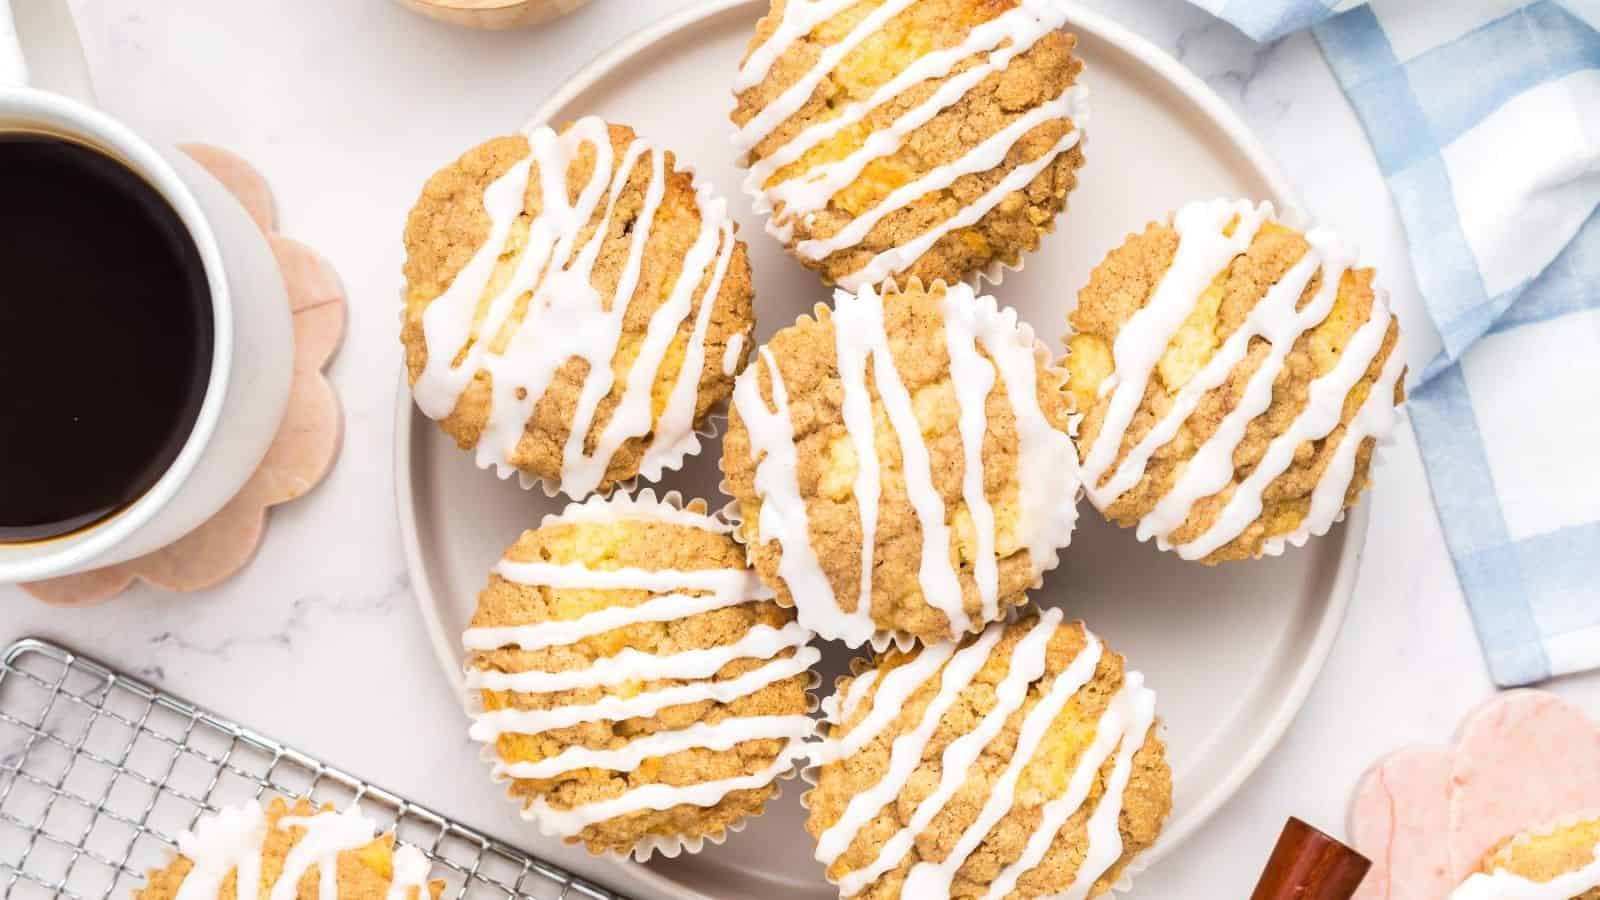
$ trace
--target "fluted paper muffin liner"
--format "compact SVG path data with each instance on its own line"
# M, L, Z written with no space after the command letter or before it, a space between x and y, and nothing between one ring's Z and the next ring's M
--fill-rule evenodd
M647 487L636 494L616 492L608 496L596 494L543 517L538 527L575 522L598 522L642 519L703 528L727 535L734 533L734 525L709 509L705 501L697 498L686 499L676 489L659 496ZM649 835L626 852L604 851L590 855L643 863L658 855L667 858L699 853L708 844L715 846L725 842L729 834L742 831L752 819L759 818L782 794L783 782L796 778L809 756L819 723L810 735L800 739L792 764L769 783L776 788L759 812L749 814L728 825L722 833L701 835ZM490 781L507 786L516 779L495 769L502 761L495 741L480 745L479 757L490 769ZM562 840L567 837L523 803L518 812L522 818L535 826L542 836ZM806 714L815 716L821 704L817 691L822 677L812 669L806 685ZM484 711L481 689L468 688L463 699L467 715L474 719ZM463 665L464 675L475 670L469 665Z
M986 317L999 317L1014 333L1018 345L1032 350L1039 370L1065 381L1068 373L1052 356L1047 346L1013 308L1001 306L993 296L974 293L979 312ZM1053 548L1045 559L1035 561L1036 574L1027 591L1042 589L1045 575L1060 566L1062 550L1069 546L1078 520L1077 507L1084 494L1081 478L1074 488L1073 495L1057 506L1058 524L1046 527L1068 534L1067 543ZM880 654L892 645L906 652L924 641L912 633L897 629L878 629L863 642L852 643L833 636L820 635L823 639L843 643L852 650L859 649L864 643ZM747 531L748 525L736 499L724 505L720 515L734 526L733 537L746 547L748 556L754 566L754 548L761 540ZM926 286L920 279L911 278L903 286L892 279L874 289L883 297L911 290L942 291L950 286L941 280ZM817 321L822 317L831 315L832 307L822 302L814 306L811 314L796 316L795 325ZM1002 620L1009 621L1017 611L1029 608L1029 604L1023 603L1002 610ZM990 622L975 619L967 634L980 633ZM1074 415L1069 422L1068 433L1075 441L1079 416ZM732 489L724 476L718 487L725 496L733 497ZM793 606L780 597L777 601L780 605Z

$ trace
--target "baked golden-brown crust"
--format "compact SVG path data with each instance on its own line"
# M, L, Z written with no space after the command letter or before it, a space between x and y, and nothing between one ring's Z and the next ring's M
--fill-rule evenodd
M1594 864L1600 840L1600 816L1575 820L1558 826L1524 833L1510 838L1486 855L1477 868L1480 873L1491 874L1501 869L1534 882L1543 883ZM1600 900L1600 886L1575 896L1570 900Z
M1302 233L1269 220L1203 295L1160 359L1116 455L1117 465L1163 419L1179 394L1280 279L1306 254L1309 244ZM1177 255L1179 234L1171 224L1153 223L1112 252L1094 270L1069 320L1075 333L1069 340L1070 387L1083 418L1079 431L1079 449L1087 456L1100 434L1111 399L1100 388L1115 372L1112 349L1123 326L1148 303ZM1287 431L1307 405L1311 382L1333 370L1356 331L1373 317L1378 299L1371 268L1345 271L1330 315L1295 340L1272 387L1270 407L1250 421L1233 455L1234 476L1223 490L1197 501L1182 524L1166 537L1170 545L1182 545L1207 533L1237 489L1262 459L1272 441ZM1271 542L1299 529L1310 509L1312 494L1399 342L1399 320L1391 319L1379 353L1346 397L1339 426L1321 440L1303 442L1286 470L1265 487L1261 513L1241 534L1199 560L1207 565L1262 556ZM1271 345L1259 335L1222 385L1206 393L1172 439L1154 451L1138 484L1101 510L1120 526L1133 527L1168 495L1199 447L1215 435L1225 416L1238 405L1250 379L1270 353ZM1367 484L1376 438L1366 437L1359 448L1344 500L1346 507L1355 503ZM1298 302L1302 308L1321 288L1321 274L1314 276ZM1403 377L1394 384L1394 403L1403 402Z
M765 347L780 370L790 404L801 498L806 507L810 544L842 610L856 610L860 598L863 543L861 509L853 487L859 464L845 421L834 317L826 307L817 307L815 314L777 332ZM958 403L940 305L947 288L914 283L882 296L884 325L894 363L911 401L928 452L932 481L951 529L951 553L962 589L962 604L976 631L986 623L974 571L980 545L963 490L965 461ZM870 388L881 486L872 561L870 615L878 630L904 632L929 641L954 637L951 619L925 596L919 576L923 544L922 526L907 488L902 447L876 386ZM1048 563L1032 558L1020 525L1019 437L1004 378L998 377L984 404L987 422L982 452L984 493L994 513L999 612L1022 603ZM778 540L762 540L757 527L767 496L755 483L758 465L747 424L736 405L731 411L723 452L724 490L737 500L744 538L758 572L786 607L802 603L802 619L812 628L803 605L818 598L796 596L780 573L783 548ZM1036 401L1050 425L1065 435L1069 430L1070 400L1064 389L1064 372L1036 363ZM758 364L762 398L771 404L771 374ZM1062 495L1057 502L1069 510L1077 498Z
M575 565L597 572L631 569L694 572L717 569L745 570L745 551L725 533L676 523L622 517L612 521L550 522L524 533L505 555L508 561ZM747 602L666 621L640 621L571 642L532 650L511 646L471 653L467 667L482 672L574 672L629 650L660 656L730 646L758 627L781 628L794 620L794 613L766 599ZM801 672L724 703L708 699L665 707L652 715L582 722L533 734L500 734L493 745L501 763L538 762L575 747L614 751L647 736L752 716L803 716L808 712L810 672ZM744 740L725 751L699 747L646 759L638 768L625 772L596 767L573 769L549 778L512 778L509 793L529 805L537 800L559 810L614 799L626 792L650 785L684 786L754 775L774 764L785 743L780 739ZM681 804L661 810L642 810L591 824L568 840L585 844L591 852L630 852L640 841L656 836L680 838L721 837L728 827L759 811L779 790L776 782L728 793L712 806ZM474 628L533 624L576 619L606 609L637 606L663 594L659 591L555 587L518 583L494 573L482 594L471 624ZM541 693L486 689L479 691L484 710L556 710L698 683L703 679L664 678ZM768 659L738 657L720 668L710 680L724 683L762 667ZM773 658L786 659L809 649L789 646Z
M431 177L411 212L405 230L405 318L401 334L410 381L415 386L429 361L423 324L424 313L446 290L490 237L491 219L484 202L485 190L531 153L528 139L520 135L492 138ZM637 287L629 301L611 366L615 380L596 408L583 447L589 455L618 407L654 313L669 299L684 267L685 256L700 231L704 215L691 173L677 168L673 153L665 152L665 189L641 256ZM704 362L696 387L693 420L698 427L731 390L732 377L722 365L729 342L737 340L747 349L754 322L752 281L745 244L737 240L716 297L704 340ZM590 364L575 355L562 364L527 420L523 434L504 463L552 483L560 481L566 445ZM608 231L602 236L589 282L601 298L613 298L627 266L633 233L643 214L652 174L650 157L640 157L617 198ZM480 366L440 426L465 450L478 446L493 408L492 375ZM698 311L713 278L713 266L708 266L695 290L692 310L683 319L652 381L651 415L657 425L684 363ZM526 251L526 229L544 208L537 163L530 176L511 251L501 257L486 294L491 296L508 281ZM627 439L610 459L601 488L637 476L644 455L658 435L651 433ZM595 170L594 148L584 145L566 175L569 194L576 197ZM606 127L614 154L620 159L637 135L627 126L612 124ZM475 335L473 341L492 340L493 353L504 352L523 314L518 313L496 336ZM583 247L596 233L607 207L602 203L577 234L575 246ZM477 328L481 324L487 299L480 301Z
M386 900L394 873L394 834L388 833L359 849L338 854L337 868L337 897L341 900ZM285 817L307 817L334 809L330 804L319 808L302 797L291 806L281 798L272 798L265 811L267 827L262 847L261 887L254 896L265 897L282 872L286 857L306 832L303 827L295 826L279 829L278 822ZM180 855L164 868L150 872L145 886L134 893L136 900L173 900L194 867L194 861ZM300 900L319 900L320 868L313 864L297 882L295 896ZM238 897L236 871L225 876L218 893L219 900L234 900ZM441 896L446 882L435 880L428 883L429 895L435 900ZM417 888L408 890L410 900L420 900Z
M795 218L790 248L805 240L830 237L885 199L892 191L962 157L1028 111L1061 96L1074 84L1083 66L1073 53L1075 37L1052 29L1042 39L908 135L899 149L875 159L819 211ZM892 18L881 30L848 53L799 110L753 147L751 162L767 157L811 126L829 120L848 104L865 100L923 55L960 45L974 28L1017 7L1021 0L921 0ZM1024 253L1036 249L1065 205L1084 160L1081 142L1055 157L1023 189L1014 191L975 223L947 233L894 278L956 281L995 262L1016 265ZM858 271L874 256L905 244L967 207L1019 167L1041 157L1077 126L1065 115L1034 126L1007 153L1001 166L961 176L947 187L926 194L878 222L860 243L817 259L800 258L832 284ZM801 38L777 59L765 79L739 94L732 116L736 126L745 126L812 68L825 49L839 42L880 4L878 0L863 0ZM943 84L985 61L986 53L958 63L946 76L924 80L776 172L761 188L794 179L821 164L844 158L910 110L926 102ZM784 15L788 0L774 0L772 10L759 24L750 45L751 52L771 37Z
M1018 860L1042 820L1045 804L1062 795L1094 737L1097 724L1126 680L1125 659L1108 650L1101 654L1093 676L1061 710L1017 778L1013 805L961 864L951 885L950 897L981 898L1003 870ZM1024 701L1006 719L997 736L986 745L959 788L896 865L856 895L861 900L924 900L902 891L908 873L918 862L942 863L964 832L973 826L1014 757L1024 722L1056 680L1086 649L1089 635L1080 622L1057 624L1046 645L1044 675L1031 681ZM919 804L934 793L943 775L942 758L951 743L974 731L997 705L998 687L1009 671L1014 651L1039 620L1031 615L1005 628L982 668L948 708L921 752L920 763L893 801L883 806L827 871L834 881L877 860L890 836L908 826ZM943 670L920 683L888 725L855 753L819 769L816 788L807 795L807 830L815 839L840 820L852 800L883 780L897 739L917 729L942 687ZM1107 892L1137 855L1154 842L1171 810L1172 781L1157 725L1134 755L1117 825L1124 852L1095 883L1091 896ZM1113 753L1099 769L1087 798L1058 831L1038 865L1023 873L1007 897L1019 900L1054 895L1069 888L1087 851L1087 821L1105 794L1117 757ZM829 728L830 739L847 735L872 714L873 698L890 672L930 650L923 648L908 653L893 649L878 656L856 677L841 679L835 697L847 696L858 677L877 679L849 716Z

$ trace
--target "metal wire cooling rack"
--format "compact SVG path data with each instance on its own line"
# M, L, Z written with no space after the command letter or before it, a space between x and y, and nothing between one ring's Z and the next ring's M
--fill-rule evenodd
M150 870L170 862L178 833L193 827L201 813L274 794L331 802L343 809L354 806L435 861L434 876L447 879L446 897L551 900L622 900L626 898L194 705L49 642L28 638L9 647L0 659L0 897L64 897L79 900L128 896Z

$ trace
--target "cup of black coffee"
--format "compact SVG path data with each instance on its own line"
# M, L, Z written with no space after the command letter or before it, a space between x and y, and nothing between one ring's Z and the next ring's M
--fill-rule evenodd
M0 270L8 273L0 292L0 582L29 581L95 568L153 551L183 536L219 510L253 473L275 434L288 398L294 341L283 282L265 237L234 198L204 170L174 150L158 149L89 105L80 52L65 3L24 3L15 22L0 0Z

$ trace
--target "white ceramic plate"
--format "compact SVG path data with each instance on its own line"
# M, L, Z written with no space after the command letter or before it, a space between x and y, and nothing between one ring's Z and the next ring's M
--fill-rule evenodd
M1228 798L1271 750L1300 707L1342 620L1355 577L1366 526L1365 506L1331 534L1281 558L1209 569L1180 561L1107 524L1085 502L1078 535L1037 599L1082 617L1147 675L1160 696L1177 786L1174 814L1150 862L1189 837ZM1158 48L1099 16L1080 9L1072 14L1094 106L1086 146L1087 165L1054 235L993 293L1020 311L1052 345L1065 330L1064 316L1092 266L1129 233L1187 201L1222 195L1267 198L1292 211L1290 190L1257 141L1206 86ZM591 64L539 110L534 119L559 124L590 113L625 122L668 147L729 196L750 247L757 288L758 332L763 339L828 296L818 281L766 237L739 188L741 179L728 138L729 84L753 27L769 0L712 0L650 28ZM397 404L396 475L401 524L413 584L445 675L459 685L462 659L459 640L490 566L519 533L561 504L480 470L412 406L403 384ZM767 813L725 844L696 856L629 866L653 894L682 898L814 900L836 897L811 858L796 781ZM715 447L663 483L720 506ZM850 657L837 646L826 657L825 685ZM461 135L463 149L487 135ZM509 110L506 130L520 124ZM531 830L524 842L539 849Z

